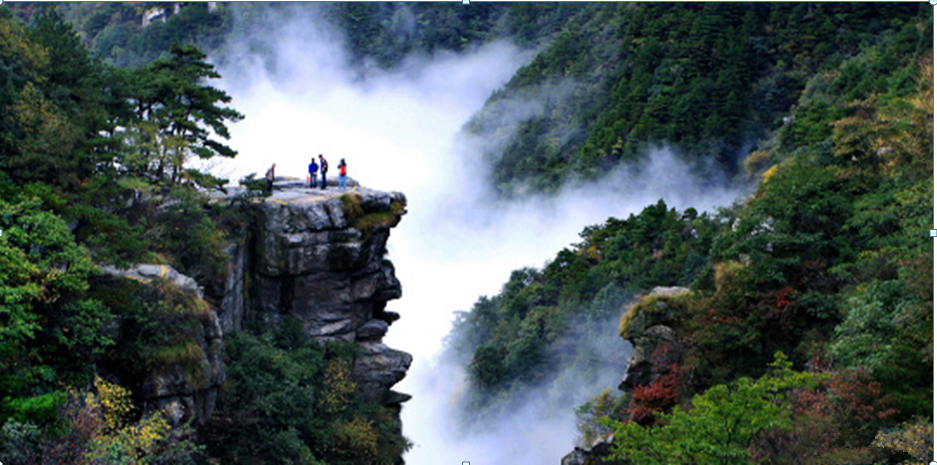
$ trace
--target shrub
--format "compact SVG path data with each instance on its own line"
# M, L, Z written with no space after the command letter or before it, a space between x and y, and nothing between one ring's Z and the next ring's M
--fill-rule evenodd
M192 291L179 289L169 282L158 278L146 284L129 279L103 278L95 282L92 293L110 307L118 310L119 324L115 328L118 335L116 345L106 352L101 362L101 368L123 379L140 383L152 373L168 369L173 366L180 366L191 385L196 388L204 387L208 381L209 373L202 345L205 341L205 325L212 315L210 307ZM134 384L129 387L136 389L139 385Z
M400 215L404 212L405 208L403 204L393 200L388 211L381 212L369 213L356 219L353 223L353 227L363 232L366 239L373 233L375 229L381 226L395 226L399 220Z
M789 395L791 390L800 387L815 386L821 377L810 374L794 372L784 354L778 353L769 373L756 380L741 378L727 385L719 385L693 397L692 408L687 411L677 408L670 413L658 416L660 427L644 427L633 421L624 423L607 420L602 421L615 430L614 457L634 464L668 464L701 463L746 464L751 462L751 446L759 434L774 429L790 429L792 425L792 413Z
M908 454L918 461L927 462L933 458L933 449L934 429L932 421L926 418L918 418L911 422L906 423L890 431L883 430L878 432L872 444L874 446L903 452Z
M667 367L665 372L655 379L651 384L644 386L636 386L633 391L627 411L629 421L633 421L645 426L655 424L660 414L664 413L677 404L680 396L680 389L681 381L680 377L681 369L679 365L675 363Z
M109 463L194 464L201 451L187 435L187 427L172 431L162 411L138 418L128 390L121 386L96 378L92 389L87 391L70 391L61 414L67 429L62 437L51 436L44 439L39 454L43 463Z
M629 396L625 394L615 396L610 389L605 388L599 395L592 398L584 404L576 408L577 428L580 433L578 444L582 446L588 446L600 437L610 434L613 430L607 424L597 421L601 418L605 417L619 422L624 419L623 413L628 403Z
M353 222L364 215L365 213L361 204L362 200L363 200L361 196L357 194L343 194L340 198L344 216L349 222Z
M213 417L200 431L213 458L233 462L261 462L275 456L284 463L329 464L395 463L410 446L401 433L399 424L392 410L362 399L350 375L356 350L355 344L340 342L324 344L298 334L299 322L286 319L286 326L268 331L245 331L226 336L228 376Z

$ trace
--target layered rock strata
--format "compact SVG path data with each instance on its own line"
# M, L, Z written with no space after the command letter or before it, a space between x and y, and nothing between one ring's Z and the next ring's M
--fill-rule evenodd
M274 325L288 315L302 321L307 336L324 340L343 340L357 343L361 349L353 369L353 376L364 396L391 406L407 400L409 396L391 391L390 387L403 379L413 358L408 354L388 347L381 342L390 324L400 316L385 310L386 302L401 297L401 286L395 275L392 263L385 258L390 229L395 226L405 212L406 200L403 194L377 191L357 186L352 191L308 189L300 183L277 182L272 196L252 205L253 215L249 242L232 246L232 270L237 276L227 282L219 316L226 330L239 331L245 321L256 317Z
M385 258L390 229L398 223L405 212L406 199L402 194L376 191L357 186L351 191L308 189L300 183L279 181L272 196L254 201L247 206L244 224L228 248L229 264L223 283L217 283L208 294L194 280L165 265L136 265L126 269L103 267L103 273L111 277L131 279L145 284L162 279L181 292L191 292L212 303L210 314L188 338L200 348L203 360L157 367L140 382L140 396L149 409L167 410L176 424L193 419L201 423L211 417L219 390L225 379L223 356L223 334L242 330L246 322L258 319L274 325L288 315L299 319L309 337L324 340L342 340L357 343L360 348L351 375L365 398L399 409L411 396L393 391L391 387L404 378L412 360L410 354L387 347L382 341L390 326L400 315L385 310L386 302L401 297L401 286L395 275L392 263ZM215 195L215 201L231 201L233 195Z

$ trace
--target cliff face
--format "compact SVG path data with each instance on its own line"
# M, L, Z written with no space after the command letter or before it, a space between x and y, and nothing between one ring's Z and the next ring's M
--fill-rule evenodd
M662 375L663 368L679 360L683 353L675 337L674 325L678 323L682 314L673 301L689 292L689 288L677 287L656 287L646 296L629 308L622 321L621 335L632 344L632 350L621 382L618 387L623 392L633 391L635 387L648 385ZM610 460L614 435L609 434L598 438L586 447L577 447L561 460L561 465L589 465L603 463L614 465L622 463L616 460Z
M405 213L406 199L402 194L381 192L358 187L350 192L330 189L325 192L280 182L272 196L247 205L244 226L228 249L229 267L223 282L209 286L210 296L192 279L165 265L138 265L124 271L105 266L103 274L116 278L130 279L148 285L157 282L198 302L194 306L208 309L192 317L191 330L176 336L180 344L189 347L193 356L182 362L166 362L148 371L137 381L138 393L148 410L167 409L176 424L193 419L202 423L212 415L219 390L225 380L223 334L241 331L249 320L276 325L287 315L300 319L309 338L351 341L361 347L351 374L362 396L398 409L409 397L390 388L404 378L412 360L410 354L387 347L381 340L399 315L385 310L387 301L401 297L401 286L385 253L390 231ZM118 321L114 334L121 332ZM213 308L204 301L216 302Z
M353 376L363 395L388 405L398 404L408 399L406 395L389 390L404 377L413 358L407 353L389 348L381 342L390 324L400 316L385 310L386 302L401 297L401 286L395 276L393 266L385 257L390 231L405 213L406 199L402 194L381 192L358 187L343 197L343 191L306 189L300 184L278 183L274 195L252 205L251 229L242 242L232 246L230 271L219 313L223 331L240 331L245 321L258 319L275 325L287 315L302 320L307 336L318 339L354 341L361 349L353 370Z

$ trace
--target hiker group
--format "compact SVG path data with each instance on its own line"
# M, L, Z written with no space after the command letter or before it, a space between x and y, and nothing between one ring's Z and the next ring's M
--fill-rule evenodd
M316 188L319 183L316 176L321 172L321 180L320 189L326 189L327 185L327 174L329 166L327 161L321 153L317 164L315 157L312 158L308 168L308 182L310 188ZM338 188L342 189L347 189L347 167L344 157L339 164ZM266 173L265 178L267 182L267 191L272 191L273 183L275 176L275 170L276 164L273 164Z
M318 165L314 156L308 166L308 172L309 188L315 188L317 183L317 172L321 174L321 189L326 189L327 185L327 173L329 166L327 161L321 153L318 157L319 159ZM339 188L343 189L347 188L347 166L344 158L342 159L339 165Z

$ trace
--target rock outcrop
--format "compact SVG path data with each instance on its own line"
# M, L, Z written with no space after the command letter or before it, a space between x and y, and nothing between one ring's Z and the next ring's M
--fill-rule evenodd
M174 426L192 419L199 423L203 423L209 419L214 410L220 389L226 379L224 359L222 332L216 313L211 311L209 318L204 321L193 338L200 350L198 359L182 364L172 364L161 367L151 372L143 382L140 394L149 409L163 410L168 412Z
M191 278L166 265L143 264L124 269L101 267L105 277L130 279L145 284L163 282L175 292L194 294L200 309L189 316L196 321L175 343L186 349L185 361L159 364L135 382L140 397L149 410L165 409L177 425L190 419L205 422L213 412L219 389L224 382L223 334L242 330L247 322L256 319L276 325L287 315L300 320L309 338L351 341L361 346L351 374L364 397L398 409L411 396L390 390L392 386L404 378L412 360L412 355L388 347L381 341L399 315L385 310L387 301L401 297L401 287L390 261L384 259L390 231L405 213L406 199L401 193L387 193L356 187L351 191L307 189L301 182L277 182L274 195L248 204L244 224L228 248L229 266L223 281L212 286L210 296ZM215 201L232 201L231 194L215 196ZM116 321L112 332L119 335L121 322Z
M626 391L636 386L651 384L661 374L660 370L678 360L682 354L676 340L673 325L679 321L681 314L672 304L671 300L690 291L681 287L656 287L652 292L630 308L623 324L629 326L621 330L633 347L622 381L619 385L619 390Z
M149 283L156 279L164 279L180 290L195 292L200 298L204 296L202 289L193 278L182 274L169 265L151 264L138 264L125 269L122 269L111 266L105 266L101 267L102 274L109 276L131 279L143 283Z
M192 419L201 423L209 418L214 409L219 390L225 381L225 368L223 358L223 332L217 313L211 309L203 312L193 308L191 313L178 315L179 319L189 319L184 331L174 328L185 342L176 341L187 348L185 359L159 364L146 371L138 381L138 394L148 411L163 410L169 413L172 423L177 425ZM124 269L108 266L101 267L102 274L109 277L130 279L147 285L162 281L166 283L173 293L193 295L195 300L202 300L203 292L194 279L180 273L171 266L155 264L140 264ZM111 329L116 340L120 338L122 321L117 320Z
M308 189L300 182L278 181L272 196L252 204L253 216L247 243L231 245L232 269L221 304L220 318L226 331L239 331L246 320L257 318L275 325L286 316L299 318L308 337L356 342L362 349L351 372L363 395L391 406L406 401L409 396L391 391L390 387L403 379L413 358L408 354L388 347L381 342L389 327L400 315L385 311L386 302L401 297L401 286L395 275L393 266L385 257L390 231L405 213L406 199L402 194L376 191L357 186L351 191Z
M672 363L679 361L683 354L683 349L677 341L675 330L683 315L683 309L679 303L682 296L689 292L689 288L679 287L657 287L630 307L621 320L620 335L633 345L623 378L618 387L623 392L632 391L636 387L650 384L661 375L663 370ZM580 465L605 464L617 465L624 462L607 459L611 456L614 437L611 433L595 439L592 443L585 446L578 446L561 460L561 465Z
M612 448L614 439L614 435L609 434L598 438L589 445L585 447L576 447L573 451L562 458L561 465L617 465L622 463L619 461L610 461L608 460L612 453Z

